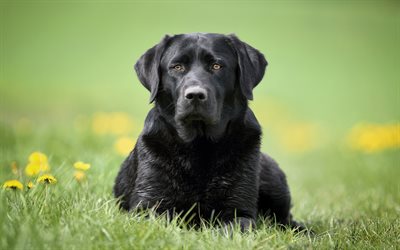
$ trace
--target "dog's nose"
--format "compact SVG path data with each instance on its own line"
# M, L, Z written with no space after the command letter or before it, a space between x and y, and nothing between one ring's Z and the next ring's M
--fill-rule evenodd
M206 101L207 99L207 93L206 89L203 88L198 86L193 86L187 88L184 93L185 99L189 101Z

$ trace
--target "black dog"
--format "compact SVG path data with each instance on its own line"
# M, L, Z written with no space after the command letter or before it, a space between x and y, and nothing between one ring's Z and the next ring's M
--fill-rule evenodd
M253 113L248 106L248 100L252 100L252 90L262 79L268 62L260 52L232 35L208 34L195 33L171 36L165 36L161 42L147 51L134 66L141 82L151 93L150 102L155 101L155 106L148 114L141 134L135 147L123 164L117 177L114 189L114 195L120 199L122 208L129 210L140 208L153 208L160 213L166 212L170 214L189 211L195 203L196 208L191 211L199 218L208 219L217 217L225 223L238 221L243 231L254 224L257 215L272 216L278 224L302 230L302 226L294 221L290 213L291 199L285 176L275 161L265 154L260 153L260 144L261 128Z

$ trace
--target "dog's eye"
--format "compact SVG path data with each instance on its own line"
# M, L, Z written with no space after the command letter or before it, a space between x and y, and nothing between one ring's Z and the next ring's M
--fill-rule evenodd
M175 65L171 68L173 68L173 70L182 72L183 71L185 70L183 66L184 65L178 64L176 65Z
M213 63L215 64L212 64L212 69L215 70L219 70L223 67L219 64L217 63Z

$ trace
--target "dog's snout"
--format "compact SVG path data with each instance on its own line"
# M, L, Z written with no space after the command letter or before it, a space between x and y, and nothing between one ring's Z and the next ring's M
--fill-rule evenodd
M206 101L207 99L207 93L206 89L203 88L198 86L194 86L187 88L184 93L184 96L186 100L191 101Z

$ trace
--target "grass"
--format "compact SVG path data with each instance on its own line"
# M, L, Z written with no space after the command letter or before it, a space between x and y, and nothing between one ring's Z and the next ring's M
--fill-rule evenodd
M257 230L244 234L235 229L232 237L227 237L216 227L203 226L201 230L189 229L185 224L176 220L168 224L163 218L136 214L129 214L119 211L111 192L114 179L123 158L113 152L113 136L97 136L89 130L83 131L71 130L49 124L34 132L20 133L13 136L3 125L2 139L6 140L10 147L2 147L1 175L3 180L15 178L9 166L10 161L17 161L20 171L23 170L30 152L39 149L48 153L52 173L59 181L54 185L43 185L37 184L35 188L23 191L5 190L0 191L1 249L190 249L254 249L283 248L396 249L399 244L400 222L398 217L400 196L398 180L400 173L399 164L400 156L397 150L388 150L380 153L366 154L332 146L328 146L315 152L291 158L282 165L287 174L292 191L294 202L293 212L296 218L315 230L317 234L312 237L290 231L281 231L268 221L259 220ZM78 160L89 162L93 165L87 172L87 181L78 183L73 177L73 163ZM28 181L28 177L21 177L20 180Z

